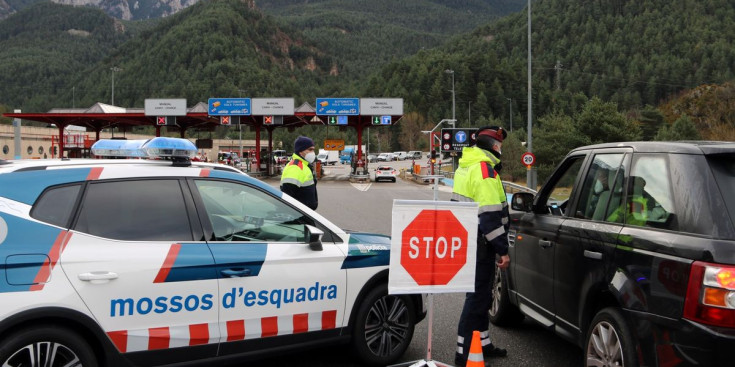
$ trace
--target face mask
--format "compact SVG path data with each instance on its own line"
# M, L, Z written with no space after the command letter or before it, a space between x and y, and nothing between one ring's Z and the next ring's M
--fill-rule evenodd
M313 152L308 152L304 158L307 162L312 163L313 163L316 157L316 154Z
M601 181L597 180L595 184L594 189L595 194L598 194L602 192L604 187L603 188L603 183L602 185Z

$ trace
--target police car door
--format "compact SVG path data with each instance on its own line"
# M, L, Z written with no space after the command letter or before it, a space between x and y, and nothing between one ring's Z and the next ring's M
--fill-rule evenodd
M184 181L169 179L98 180L87 183L67 245L60 262L68 278L91 312L120 352L142 365L150 364L152 353L171 363L216 355L219 332L217 325L219 302L213 259L206 244L202 239L201 228L196 218L193 202ZM114 168L105 168L100 174L102 178L126 174ZM191 347L190 353L181 353L177 347Z
M321 250L310 248L307 237L310 225L318 225L314 220L280 198L276 193L238 182L207 179L195 179L191 191L198 191L199 197L195 196L198 206L206 210L206 215L202 215L204 229L217 265L221 298L220 313L221 338L224 343L220 349L220 354L244 353L322 337L328 338L339 334L344 313L346 290L346 272L342 269L345 253L333 243L324 243Z

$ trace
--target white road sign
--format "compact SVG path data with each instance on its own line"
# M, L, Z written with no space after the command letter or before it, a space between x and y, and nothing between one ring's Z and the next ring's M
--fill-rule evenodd
M403 98L384 98L380 99L372 98L360 98L360 115L372 115L377 116L392 115L394 116L399 115L403 115Z
M251 105L252 115L259 116L277 115L286 116L293 115L295 110L294 105L294 98L251 98Z
M144 111L146 116L186 116L187 112L186 99L145 99L145 109Z

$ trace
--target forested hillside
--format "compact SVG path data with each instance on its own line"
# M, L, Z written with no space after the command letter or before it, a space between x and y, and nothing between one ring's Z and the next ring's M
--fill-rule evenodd
M131 33L123 23L107 16L99 10L88 8L77 8L44 2L36 4L0 23L0 103L17 108L28 108L62 104L72 106L72 79L79 73L103 60L114 48L131 38ZM58 97L68 92L69 98L68 102Z
M339 57L341 71L361 80L363 76L375 71L388 62L414 54L420 50L437 47L454 35L467 33L480 26L522 9L527 0L374 0L370 1L354 0L257 0L256 5L282 22L300 30L321 49L326 50Z
M115 73L115 105L141 107L145 98L185 98L193 103L215 96L292 97L299 103L321 97L403 97L405 117L390 129L373 129L368 136L384 150L427 149L428 138L419 131L433 128L438 121L452 117L452 88L455 93L458 126L497 124L515 128L506 151L520 151L527 123L526 12L521 11L451 38L439 48L424 48L403 59L399 53L458 31L461 18L453 11L488 5L489 1L452 2L407 0L402 2L370 1L370 9L348 0L261 1L270 14L279 8L283 18L274 18L240 0L206 0L161 21L121 45L129 36L115 21L89 9L53 8L53 4L41 4L33 10L53 9L52 14L18 14L0 23L0 82L7 84L0 91L0 109L22 108L26 111L44 111L53 106L86 106L111 99L111 67L122 69ZM611 140L674 139L682 130L706 139L726 139L735 128L731 82L735 77L735 0L538 0L533 3L533 103L534 143L542 170L551 168L565 152L577 145ZM320 132L324 136L354 138L349 130ZM522 176L524 168L509 164L505 170ZM279 132L276 138L290 144L287 132ZM382 23L370 23L383 13ZM466 24L476 21L467 13Z
M296 97L313 96L315 88L321 85L317 78L327 74L335 63L329 56L314 49L290 30L279 27L273 20L239 0L219 0L201 2L159 22L155 27L142 33L117 49L106 59L83 73L79 73L72 82L82 105L90 105L98 101L109 101L111 96L110 67L122 69L115 73L115 104L123 106L142 106L145 98L185 98L193 103L215 96L291 96Z
M540 167L553 167L565 152L580 144L615 140L654 139L661 128L674 123L682 114L665 116L654 108L686 91L704 84L722 84L735 79L735 0L639 0L585 1L537 0L532 7L533 102L534 146L546 153L539 156ZM482 27L467 35L454 38L441 48L421 51L416 55L387 65L369 82L364 94L403 97L408 111L417 111L391 131L392 146L404 146L410 142L427 140L417 131L424 130L444 118L451 118L452 80L445 70L454 70L457 116L460 125L498 124L510 128L509 114L512 107L514 129L525 129L527 122L527 89L526 66L527 18L524 11ZM704 130L700 136L711 139L721 139L727 137ZM735 129L735 123L730 112L729 119L721 120L726 129ZM527 140L521 130L515 140ZM604 128L586 128L590 123ZM591 122L582 116L595 116ZM559 140L559 133L568 138ZM699 108L700 114L710 112Z

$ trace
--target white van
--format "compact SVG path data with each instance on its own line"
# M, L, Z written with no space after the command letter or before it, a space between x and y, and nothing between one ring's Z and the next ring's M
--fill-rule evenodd
M326 150L322 149L317 156L317 159L322 162L320 163L323 165L336 165L339 161L339 151L330 150Z

